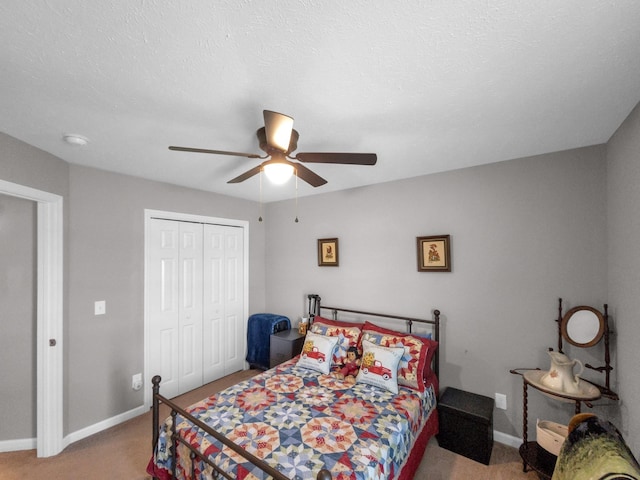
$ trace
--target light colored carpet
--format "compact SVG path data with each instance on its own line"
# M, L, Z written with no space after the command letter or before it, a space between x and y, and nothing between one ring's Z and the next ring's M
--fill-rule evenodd
M37 458L35 450L4 453L0 454L0 480L26 480L37 479L62 480L150 480L145 471L151 455L151 413L148 413L70 445L59 455L47 458ZM440 448L434 438L428 446L415 478L433 480L513 480L538 478L534 472L523 473L521 459L516 449L495 442L489 466L484 465ZM214 393L255 375L257 371L250 370L236 373L178 397L175 402L182 406L188 406ZM162 418L168 415L168 409L160 414Z

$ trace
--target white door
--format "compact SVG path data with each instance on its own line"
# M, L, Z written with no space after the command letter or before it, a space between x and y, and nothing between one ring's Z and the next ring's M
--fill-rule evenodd
M148 305L150 345L149 353L150 371L153 375L159 374L162 378L162 393L168 397L173 397L202 385L202 295L201 291L202 267L202 225L157 219L153 219L149 224L147 232L148 264Z
M147 228L147 274L148 370L149 374L162 376L161 393L170 398L244 368L245 336L245 300L244 229L240 227L168 220L151 218Z
M244 262L243 229L238 227L205 224L204 229L204 291L203 300L204 304L203 347L204 382L210 382L223 376L242 369L244 365L244 285Z
M224 376L243 369L245 364L246 344L245 318L243 306L244 292L244 256L243 233L241 229L236 227L226 227L225 240L225 263L226 267L225 290L225 328L227 337L229 341L225 342L225 367Z
M202 338L203 312L202 298L203 232L203 224L180 222L179 227L180 248L179 257L179 284L180 288L179 299L180 303L179 310L178 334L179 342L179 393L190 391L203 385L202 350L203 343Z

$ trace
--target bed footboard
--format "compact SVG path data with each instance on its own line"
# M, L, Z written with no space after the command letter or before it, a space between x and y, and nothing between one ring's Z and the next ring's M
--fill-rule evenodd
M199 451L193 447L176 432L176 425L175 418L179 414L186 420L204 431L269 475L276 480L290 480L289 478L262 460L236 444L212 428L191 415L182 408L160 394L161 377L157 375L152 378L153 390L152 421L152 455L154 454L160 433L160 405L165 404L171 409L172 425L172 433L171 438L174 445L181 443L189 449L192 460L197 458L205 462L213 468L217 474L230 479L235 478L222 470ZM331 473L327 470L322 468L317 475L316 480L331 480ZM175 470L177 462L173 461L172 478L176 478Z

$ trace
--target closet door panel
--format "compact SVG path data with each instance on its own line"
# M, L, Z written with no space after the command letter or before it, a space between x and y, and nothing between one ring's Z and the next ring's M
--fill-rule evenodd
M225 261L226 271L225 294L225 330L229 339L225 344L225 374L229 374L244 368L246 347L245 322L243 306L244 290L244 256L243 233L242 229L233 227L225 227Z
M148 260L147 265L149 279L148 283L149 339L150 345L149 358L151 375L159 375L163 378L161 383L163 394L169 397L179 395L179 369L178 365L179 351L179 312L180 304L179 297L180 293L179 278L179 225L175 222L160 220L150 221L150 227L147 233Z
M203 336L206 340L203 346L203 374L205 383L218 379L225 375L224 358L224 345L230 341L227 335L224 324L225 304L225 286L224 277L225 273L224 254L224 233L221 226L215 225L204 225L204 252L203 250L205 268L203 282L204 291L203 306L204 313Z
M203 225L183 222L179 225L180 237L180 287L179 336L180 346L180 394L197 388L203 384L202 351L202 325L203 319L202 296L203 262L202 258L203 246L202 239Z

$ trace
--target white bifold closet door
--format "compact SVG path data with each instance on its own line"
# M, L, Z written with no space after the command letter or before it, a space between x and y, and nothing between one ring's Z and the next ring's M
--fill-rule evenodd
M243 310L244 288L244 256L243 231L239 227L205 224L203 233L204 241L203 256L204 262L203 287L203 345L203 372L204 384L244 368L244 314Z
M243 368L242 342L243 322L243 233L241 228L228 226L153 219L148 230L148 304L150 319L150 373L162 376L162 391L165 396L173 397Z

